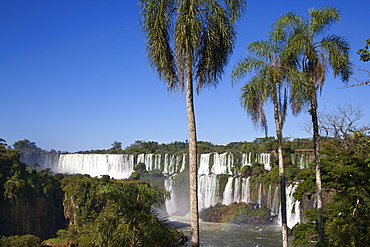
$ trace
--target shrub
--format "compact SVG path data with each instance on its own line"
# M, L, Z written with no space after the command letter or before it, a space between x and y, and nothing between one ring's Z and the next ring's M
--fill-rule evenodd
M37 247L41 246L41 240L40 238L33 235L28 234L26 235L16 235L7 237L3 237L0 241L1 246L4 247Z

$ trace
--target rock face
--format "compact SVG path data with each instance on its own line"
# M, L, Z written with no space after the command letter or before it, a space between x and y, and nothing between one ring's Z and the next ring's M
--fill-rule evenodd
M271 215L271 210L265 206L259 207L259 204L247 204L242 202L240 203L233 203L227 206L220 203L203 210L200 213L200 218L204 221L208 222L221 223L249 224L256 225L262 225L273 224L275 216Z
M29 199L26 201L4 205L1 215L2 219L1 226L1 234L6 235L4 236L29 234L37 236L43 239L53 236L57 230L65 227L65 219L63 213L63 209L62 198L48 198L34 197Z

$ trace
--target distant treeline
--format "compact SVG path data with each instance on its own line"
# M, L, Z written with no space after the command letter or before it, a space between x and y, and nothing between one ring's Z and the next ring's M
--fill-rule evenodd
M120 142L114 142L110 149L80 151L75 153L90 154L88 153L103 154L107 153L112 154L120 154L165 153L184 153L188 152L188 143L177 141L166 144L167 143L160 143L153 141L143 142L145 141L134 141L136 142L123 149ZM198 148L198 153L222 153L226 152L235 153L243 153L252 152L256 153L267 152L272 152L277 149L277 143L275 137L268 137L264 138L257 138L251 142L232 142L226 145L220 145L205 141L198 141L197 150ZM287 139L284 140L285 153L293 153L295 149L309 149L313 148L312 139L295 139L291 140Z
M122 143L115 141L110 149L96 149L80 151L74 153L87 154L140 154L157 153L155 154L164 153L188 153L188 143L177 141L169 143L160 143L153 141L143 141L138 140L125 148L122 148ZM235 153L246 153L251 152L255 153L272 152L277 149L277 140L273 137L267 137L265 138L257 138L251 142L232 142L226 145L220 145L205 141L198 141L198 153L222 153L226 152ZM299 138L291 140L288 138L284 138L284 153L287 154L294 153L294 149L313 149L313 143L311 139L307 138ZM38 153L42 152L53 153L69 153L64 151L57 151L53 149L48 151L36 146L35 142L34 143L26 139L15 142L12 147L22 153ZM8 149L12 149L9 145Z

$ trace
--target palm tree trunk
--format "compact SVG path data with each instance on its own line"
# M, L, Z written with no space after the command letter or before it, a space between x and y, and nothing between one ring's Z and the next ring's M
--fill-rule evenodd
M199 226L198 203L198 198L197 189L198 185L197 176L197 141L196 132L195 115L193 99L193 81L191 63L188 63L186 70L186 104L188 121L189 143L189 172L190 194L190 214L191 236L191 242L193 247L199 247Z
M280 181L281 214L282 232L282 237L283 247L288 247L288 233L287 220L286 197L286 191L285 178L284 165L282 143L282 125L284 116L281 115L279 111L279 100L277 96L277 91L275 87L274 87L272 96L274 104L274 117L275 121L276 131L278 146L278 161Z
M318 123L317 108L317 96L316 92L312 94L314 95L311 101L311 106L310 113L312 118L313 128L314 153L316 166L315 174L316 178L316 188L317 206L317 210L318 216L317 220L318 232L318 238L319 244L323 242L324 237L323 228L323 224L322 209L323 205L322 198L321 172L320 151L320 140Z
M277 128L276 132L280 132L280 138L278 135L278 153L279 167L280 183L281 203L281 211L282 231L282 235L283 247L288 247L288 234L287 217L286 196L286 191L285 176L283 160L282 145L281 129L277 130L279 129Z

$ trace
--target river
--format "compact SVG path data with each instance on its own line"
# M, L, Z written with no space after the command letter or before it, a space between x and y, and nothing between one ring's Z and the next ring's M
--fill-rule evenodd
M243 246L248 247L257 247L282 246L281 241L281 228L278 226L266 226L246 225L242 225L219 223L214 223L204 222L200 221L200 247L239 247ZM189 219L180 217L170 217L170 225L185 233L185 235L190 237L190 232ZM304 246L306 247L311 247L315 244L310 244ZM186 246L191 246L189 241Z

